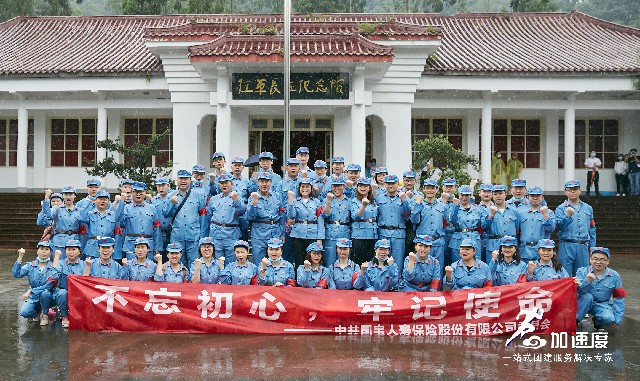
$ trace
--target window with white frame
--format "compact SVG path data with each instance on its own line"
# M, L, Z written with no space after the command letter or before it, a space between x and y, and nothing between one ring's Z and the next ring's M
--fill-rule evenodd
M586 159L591 151L596 151L596 156L601 159L604 168L613 168L617 159L619 147L619 122L615 119L609 119L595 118L593 119L585 119L575 120L575 168L583 168ZM558 125L559 135L558 148L559 153L558 160L558 168L564 168L564 159L565 147L564 143L565 129L565 125L564 120L560 120Z
M50 151L50 165L53 167L72 167L89 166L90 162L96 158L96 118L51 118Z
M17 166L18 119L0 119L0 166ZM28 119L27 160L27 166L33 166L34 156L34 123L33 119Z
M125 127L124 136L124 141L125 145L130 146L139 143L147 144L151 137L165 132L167 129L171 131L166 138L159 142L158 147L162 154L153 157L148 164L151 167L161 165L172 159L172 126L173 122L172 118L125 118L124 123ZM125 156L125 162L133 158Z
M538 119L494 119L492 124L493 129L492 134L492 156L497 152L504 153L503 160L506 163L513 153L516 153L518 158L523 164L525 168L540 168L541 159L540 148L541 121ZM481 120L480 122L479 137L480 151L482 150L481 137Z
M411 139L412 145L412 156L416 157L416 152L414 148L416 141L426 139L435 135L441 135L445 136L455 149L462 149L463 121L461 118L412 118L412 124Z

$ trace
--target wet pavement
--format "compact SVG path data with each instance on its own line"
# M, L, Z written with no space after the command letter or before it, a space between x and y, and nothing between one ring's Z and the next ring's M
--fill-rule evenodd
M605 348L571 348L571 335L567 349L551 348L551 336L541 336L549 343L539 349L527 349L518 341L506 348L507 337L428 337L294 336L97 333L63 330L58 322L43 328L18 316L19 297L27 288L26 279L12 279L9 269L15 259L12 253L0 252L0 341L3 350L0 359L0 380L209 380L493 380L640 380L640 303L638 297L640 290L640 256L617 257L612 262L612 267L620 272L627 294L627 307L623 323L614 333L610 333ZM598 338L589 333L589 339Z

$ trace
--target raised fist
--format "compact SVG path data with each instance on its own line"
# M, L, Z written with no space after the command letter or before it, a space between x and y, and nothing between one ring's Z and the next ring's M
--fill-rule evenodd
M392 257L388 257L387 262L388 265L390 266L394 264L395 262L394 258Z
M127 258L123 258L122 261L122 265L124 266L128 266L128 262Z
M170 198L171 203L174 205L178 203L178 199L177 195L175 195Z
M400 192L399 195L400 198L403 203L406 200L407 196L408 195L404 192Z
M234 203L235 202L238 200L238 195L237 191L234 191L230 193L230 196Z
M219 169L218 173L221 175L226 174L226 170L224 168L220 168L222 169Z
M153 196L150 194L146 194L146 199L147 201L151 201Z
M531 276L532 275L533 275L535 267L535 263L533 261L529 261L527 266L527 270Z
M493 250L491 254L492 254L492 260L495 261L497 260L499 255L499 251L497 250Z
M155 254L155 258L156 262L161 263L162 261L162 255L158 253L159 254Z
M471 179L469 184L473 191L474 188L475 190L475 187L478 181L477 179Z
M495 205L491 205L490 208L490 214L491 216L495 215L498 211L498 207Z
M588 282L588 283L592 283L596 278L595 274L591 272L587 274L586 278Z
M251 194L252 202L253 206L257 206L260 195L256 192L252 192Z
M565 210L565 214L567 217L571 217L574 213L575 212L574 208L570 207L567 207Z
M292 191L290 189L287 193L289 203L292 203L294 199L295 195L296 194Z
M361 273L364 274L364 273L368 267L369 266L369 262L363 262L361 266Z
M309 269L311 265L310 261L306 260L304 262L304 266L305 270L309 270Z
M218 260L219 264L224 265L225 261L225 257L223 256L219 257Z
M255 171L252 175L252 179L255 181L259 180L258 179L258 171Z
M446 266L444 270L445 270L445 273L447 277L450 277L453 272L453 268L450 266Z
M215 174L213 173L209 173L209 179L211 183L215 182Z
M366 206L369 205L370 201L366 198L363 198L362 200L362 204Z
M121 195L115 195L115 198L114 196L115 201L120 202L122 199Z
M409 198L413 198L413 192L411 191L407 191L406 194L407 197Z
M46 189L44 195L45 193L45 199L47 199L48 200L52 193L53 193L51 189Z
M196 258L198 259L195 259L194 263L194 267L200 267L202 263L202 259L200 258Z
M417 204L421 204L422 200L423 202L423 197L419 194L415 196L414 201Z
M416 262L417 260L417 256L414 252L410 252L408 255L410 263L411 262Z
M346 181L346 186L350 188L353 187L353 181L349 180Z
M452 202L454 205L459 205L460 201L458 198L454 198L453 197Z
M18 251L18 255L19 257L23 257L25 254L25 250L24 248L20 248Z
M372 189L374 190L378 189L379 186L378 185L376 182L372 182L371 185Z
M302 171L300 174L300 175L302 179L306 179L308 176L308 175L307 171Z
M441 194L441 198L445 201L449 200L450 196L448 193L444 192Z
M86 265L91 266L92 262L93 264L93 259L89 257L88 256L85 260Z
M269 259L265 258L263 258L261 262L261 265L262 269L266 269L269 263Z
M329 192L328 194L327 192L326 198L328 202L329 200L329 202L333 200L334 196L333 193Z
M126 192L122 192L120 195L121 199L123 200L127 200L129 196L130 195Z
M54 257L58 257L58 259L61 255L61 250L55 250L54 255Z
M540 209L540 211L544 216L548 216L549 210L550 209L546 206L542 206Z

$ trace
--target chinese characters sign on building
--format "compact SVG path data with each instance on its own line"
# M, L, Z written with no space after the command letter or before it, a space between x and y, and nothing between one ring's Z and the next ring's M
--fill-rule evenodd
M478 336L514 334L532 309L545 313L542 318L528 323L528 331L540 334L555 332L575 332L575 303L565 303L576 298L576 289L571 279L566 279L451 292L417 293L392 293L312 289L288 287L239 286L125 281L79 276L69 276L69 303L71 328L95 331L159 332L292 334L309 333L317 334L386 336L390 335L423 336L437 335Z
M291 99L312 100L349 99L349 73L291 73L289 88ZM277 100L284 99L284 77L282 73L233 73L232 78L232 93L233 99L242 100Z

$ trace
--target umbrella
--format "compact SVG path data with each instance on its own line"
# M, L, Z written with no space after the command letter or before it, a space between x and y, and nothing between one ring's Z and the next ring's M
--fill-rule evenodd
M250 156L245 160L244 165L246 167L251 167L259 165L259 158L260 154L254 154Z

